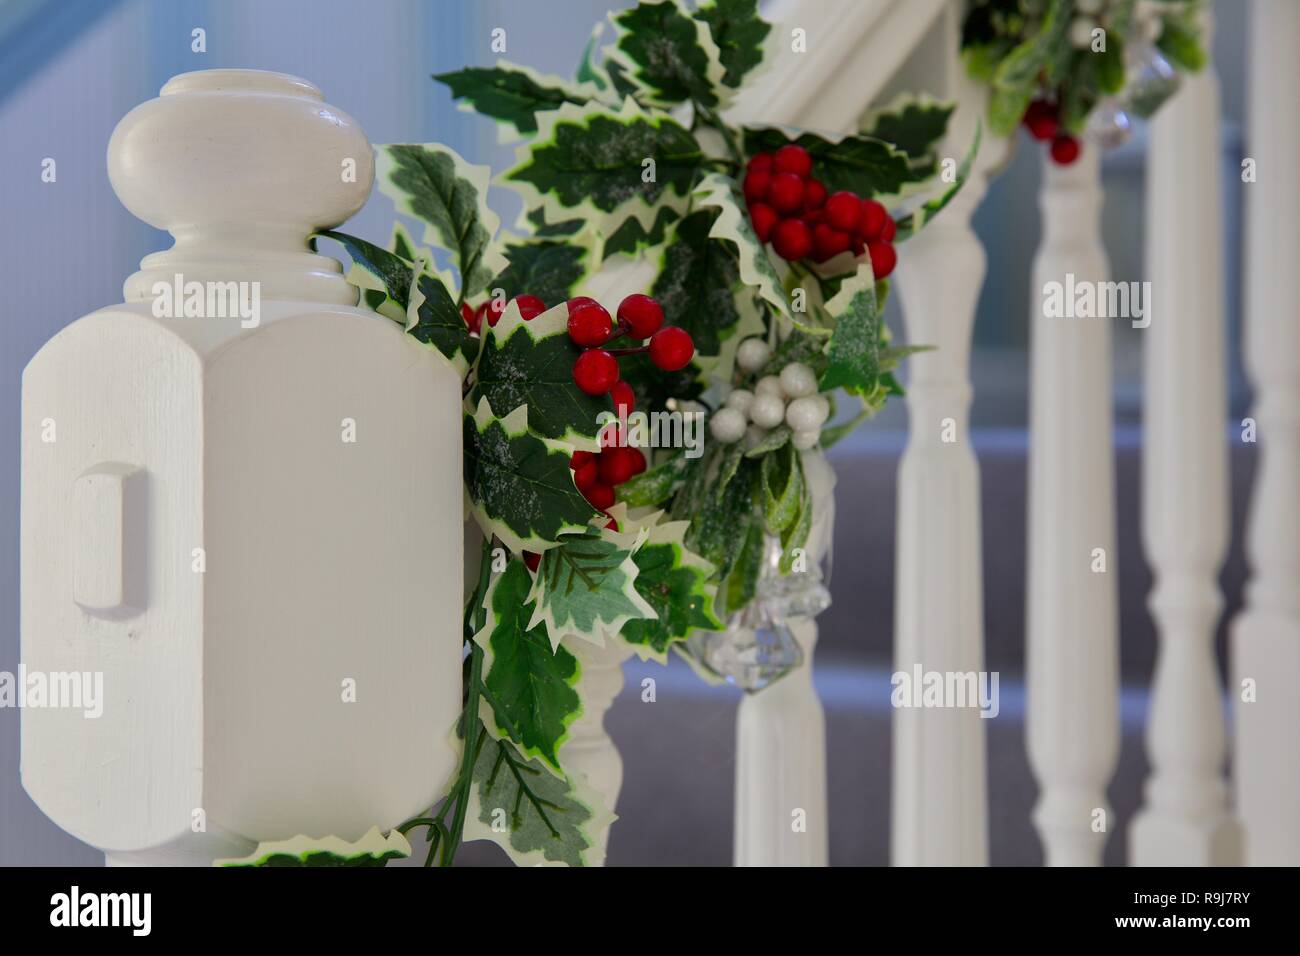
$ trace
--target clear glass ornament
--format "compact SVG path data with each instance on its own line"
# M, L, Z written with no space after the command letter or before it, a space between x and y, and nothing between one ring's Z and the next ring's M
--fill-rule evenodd
M798 668L803 663L803 651L793 633L783 620L772 617L762 598L757 598L729 619L727 630L720 632L695 632L689 640L696 659L707 669L728 682L748 692L761 690Z
M1148 120L1180 87L1180 78L1177 72L1156 46L1144 41L1139 41L1130 45L1126 54L1126 69L1127 83L1120 95L1123 110L1132 116Z
M1094 109L1088 119L1085 130L1085 137L1105 149L1113 149L1124 145L1130 138L1132 131L1131 119L1118 100L1112 97L1102 101Z

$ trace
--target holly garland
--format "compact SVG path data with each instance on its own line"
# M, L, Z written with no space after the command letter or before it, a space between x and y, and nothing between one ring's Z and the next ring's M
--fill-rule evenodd
M951 105L908 98L873 116L866 130L839 136L729 123L720 114L762 63L770 26L757 16L756 0L708 0L692 10L676 0L647 0L612 15L612 37L602 51L598 27L572 81L505 62L436 75L459 100L523 138L517 163L498 180L523 195L528 236L506 233L486 203L488 173L438 143L379 146L380 187L399 211L424 223L419 241L399 225L386 247L335 231L319 234L344 245L363 304L404 327L411 338L450 363L462 377L464 478L468 507L482 535L479 572L465 610L464 709L451 735L461 755L457 771L430 811L397 829L425 833L425 864L450 865L464 839L492 839L519 864L597 865L612 811L565 762L569 729L583 710L581 645L621 643L643 659L665 662L670 652L685 655L692 634L724 630L726 618L754 600L768 540L781 541L781 572L789 575L811 529L812 502L802 457L829 446L901 391L892 373L909 349L892 348L880 314L901 243L932 218L961 186L979 139L949 182L925 202L918 196L935 178ZM575 293L613 257L636 256L658 265L652 283L611 306ZM674 418L683 430L666 447L644 435L637 413ZM834 393L861 406L856 416L832 420ZM693 422L698 440L683 440Z
M1052 160L1064 165L1074 162L1081 153L1084 132L1104 147L1119 145L1127 138L1132 117L1149 118L1178 86L1177 71L1198 71L1206 59L1197 19L1203 0L970 0L962 32L962 48L970 74L990 84L989 123L995 135L1009 135L1021 122L1035 139L1049 143Z

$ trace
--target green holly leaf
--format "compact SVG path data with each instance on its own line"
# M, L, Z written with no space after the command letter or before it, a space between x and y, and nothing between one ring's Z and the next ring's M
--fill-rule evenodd
M624 534L606 529L562 537L558 546L547 551L543 556L528 599L535 607L529 625L549 634L551 646L558 648L565 637L584 640L600 645L617 637L624 625L633 620L654 617L655 611L636 591L637 566L632 556L644 541L644 535Z
M459 100L478 112L510 126L521 136L534 133L538 130L535 114L559 108L564 103L582 104L593 98L599 90L572 84L559 77L540 74L530 68L499 59L494 67L467 67L461 70L433 75L433 79L448 86L454 99Z
M1200 30L1195 20L1195 10L1189 13L1167 14L1163 19L1163 27L1156 46L1177 68L1191 72L1196 72L1204 68L1207 58Z
M453 150L439 144L391 144L378 147L377 175L380 191L391 198L399 211L413 216L426 223L422 242L440 245L448 250L461 276L461 300L481 292L505 264L491 244L499 226L499 219L486 203L490 170L485 166L471 166Z
M914 171L928 178L936 169L936 150L947 131L949 121L955 109L955 104L939 102L927 95L917 96L906 93L886 107L871 114L863 125L864 134L891 144L908 155Z
M782 532L796 520L803 493L803 479L798 453L791 442L785 442L762 458L760 473L763 503L763 516L768 531L774 534Z
M764 43L772 27L758 15L758 0L704 0L694 16L708 24L711 36L719 50L724 72L721 82L737 90L747 74L761 64L765 56Z
M820 380L820 389L825 392L840 386L849 392L869 393L875 388L880 370L878 325L880 321L875 292L875 282L869 261L863 263L854 275L842 282L839 292L826 303L825 308L836 324L828 347L828 365Z
M618 500L631 507L659 505L669 500L682 481L691 460L683 454L677 454L661 464L642 473L617 486L615 490Z
M720 53L705 22L693 18L678 0L642 0L637 5L612 16L617 37L614 47L607 53L607 62L617 62L624 67L626 77L635 83L642 98L648 103L669 107L685 102L695 102L711 108L720 104L717 88L725 75Z
M835 141L809 132L792 137L778 127L747 127L744 131L744 144L747 155L764 151L771 152L792 141L809 151L813 160L812 174L821 181L829 192L848 190L865 197L898 194L906 184L916 181L917 175L907 154L883 140L859 134L847 135Z
M653 226L647 230L637 218L628 218L605 239L603 249L603 257L607 258L616 254L636 255L641 249L662 244L669 226L680 217L676 209L664 207L657 212Z
M979 151L982 140L982 125L977 123L974 139L958 166L954 182L940 195L927 201L907 215L897 221L895 242L901 242L909 238L925 226L954 199L969 178L972 167ZM878 305L883 313L883 300Z
M578 388L573 379L573 365L582 351L567 334L568 307L565 301L529 321L523 320L515 303L511 302L495 327L483 329L482 346L469 399L472 407L487 399L493 409L515 409L526 404L529 429L542 437L567 443L579 450L597 451L601 413L613 414L613 401L608 395L592 397Z
M286 840L261 842L251 854L243 858L221 859L214 861L213 866L230 867L384 867L389 860L409 857L411 850L408 840L399 831L393 830L386 837L376 826L357 841L346 841L334 836L315 838L300 835Z
M686 546L715 567L719 578L726 579L744 543L751 524L756 520L755 501L761 460L745 459L741 453L734 456L735 470L729 481L716 483L710 489L706 480L700 483L707 490L698 504L691 504L689 516L680 514L675 510L674 517L691 517L691 526L685 537Z
M599 866L605 857L597 835L616 818L604 806L600 796L579 777L556 777L540 760L525 760L508 741L491 739L478 724L483 742L473 769L464 833L465 840L488 840L500 846L518 866L542 865ZM508 824L504 831L497 825L503 820Z
M353 263L347 276L349 282L360 289L367 305L375 311L402 324L411 336L422 343L433 347L450 361L462 378L478 354L479 340L470 334L456 304L441 279L422 269L415 284L416 265L394 253L352 236L334 231L322 231L316 235L336 240L345 247ZM404 241L395 235L395 240L400 244Z
M539 117L539 133L519 149L519 163L504 174L503 180L519 189L530 212L540 209L545 221L557 223L581 218L589 229L605 236L614 235L630 217L636 219L644 230L652 230L664 206L678 213L685 210L694 179L705 157L691 133L665 113L646 113L630 98L618 109L594 102L581 107L569 104Z
M740 550L723 586L723 595L726 613L737 612L753 600L757 591L757 584L761 571L767 542L762 523L757 521L752 521L745 532Z
M528 428L528 409L522 405L501 419L495 416L486 398L480 398L474 415L465 414L463 440L464 474L472 512L485 536L497 535L512 552L527 550L542 552L555 546L561 534L585 531L590 522L600 517L574 486L567 447L552 445Z
M576 688L580 674L579 662L568 650L549 640L546 628L535 622L537 608L530 594L534 582L522 560L514 558L490 586L485 601L487 616L485 626L473 639L484 649L484 683L489 695L484 701L484 723L495 724L495 736L507 735L525 756L538 758L555 773L562 774L558 753L572 723L583 710Z
M662 256L659 274L652 287L651 294L663 307L667 324L681 327L691 334L698 359L719 356L725 339L734 336L743 316L737 302L737 292L741 288L738 255L734 245L710 237L716 212L702 208L675 223Z
M666 664L667 652L674 642L685 641L694 630L721 630L725 627L713 612L717 588L709 582L715 569L709 563L687 549L683 538L690 525L688 521L660 522L663 513L657 513L640 522L629 520L624 506L616 506L610 512L629 533L635 528L647 529L649 536L633 557L638 570L635 583L637 592L656 613L655 618L630 620L623 626L622 636L642 659L654 659Z
M574 289L595 266L593 250L590 242L573 242L556 239L534 239L507 243L504 252L508 266L492 283L492 290L500 289L508 300L524 293L536 296L549 306L554 306L570 298Z

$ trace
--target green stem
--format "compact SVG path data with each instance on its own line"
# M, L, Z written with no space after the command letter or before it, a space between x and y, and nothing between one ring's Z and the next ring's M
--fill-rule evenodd
M726 125L716 113L709 108L697 102L692 102L696 116L720 135L724 141L731 156L737 167L742 167L744 163L743 154L733 132Z

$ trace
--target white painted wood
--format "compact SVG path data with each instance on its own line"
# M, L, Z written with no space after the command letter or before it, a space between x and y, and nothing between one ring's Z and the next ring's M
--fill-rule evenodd
M578 689L583 701L584 711L569 728L569 736L562 746L561 762L568 772L582 777L603 798L605 810L615 813L623 782L623 761L615 744L604 727L605 716L624 683L622 664L633 654L629 645L612 642L602 648L581 640L565 644L578 659L581 667ZM600 862L602 866L613 818L600 829Z
M899 468L894 661L895 671L979 672L984 668L979 472L970 442L968 419L971 391L968 373L971 334L987 259L969 220L986 192L988 170L1003 157L1008 144L987 136L969 180L954 201L923 232L900 247L897 285L906 323L906 342L937 347L909 359L907 389L910 436ZM976 708L898 708L893 715L891 858L894 865L987 865L987 812L984 721ZM958 101L943 155L957 157L969 146L985 107L986 94L968 79L957 58L959 10L951 6L942 21L951 49L946 95Z
M1114 822L1105 791L1116 764L1119 746L1117 607L1111 393L1111 324L1115 319L1052 318L1043 313L1047 283L1106 282L1110 268L1100 238L1099 149L1089 144L1076 164L1062 168L1046 158L1041 204L1045 232L1034 263L1032 301L1027 628L1027 732L1030 761L1041 791L1033 815L1048 865L1099 865L1106 837Z
M22 718L22 783L35 801L58 825L122 863L198 863L247 850L253 842L297 835L359 837L373 826L389 827L430 805L455 764L446 734L461 707L460 376L389 321L358 309L336 263L308 251L305 239L312 226L338 223L365 202L371 186L370 147L354 121L326 104L308 83L274 74L219 71L179 77L122 122L109 150L113 184L131 208L178 235L175 249L148 258L125 288L131 302L99 311L67 327L42 348L25 370L23 391L22 656L28 672L87 672L103 676L103 714L94 720L73 709L27 709ZM190 281L261 281L259 323L246 329L239 318L155 317L150 280L178 270ZM113 500L112 490L85 486L85 475L129 474L145 491L143 508L123 507L120 539L93 499L75 521L70 495ZM138 535L145 569L140 598L129 601L132 566L123 556ZM344 180L339 156L357 157L356 182Z
M828 824L824 709L814 687L812 666L817 634L816 620L804 617L787 622L803 652L803 663L795 671L759 692L745 695L738 709L733 857L736 866L828 866ZM807 548L810 565L821 565L831 549L834 523L834 471L821 453L804 453L804 469L815 507Z
M1148 303L1150 324L1144 331L1145 382L1142 505L1143 539L1156 581L1149 603L1160 641L1147 726L1147 744L1153 770L1145 786L1145 803L1130 830L1130 859L1134 865L1233 865L1239 862L1239 832L1227 808L1227 785L1224 777L1225 731L1220 681L1212 641L1224 603L1216 581L1227 550L1229 530L1228 450L1221 425L1227 407L1222 243L1205 240L1223 235L1218 77L1211 63L1201 73L1184 76L1182 89L1162 109L1151 126L1147 161L1146 262L1152 297ZM1211 17L1206 16L1206 36L1212 36Z
M1300 435L1300 327L1296 319L1296 303L1300 301L1300 185L1295 174L1295 157L1300 154L1300 125L1296 121L1295 95L1300 86L1300 5L1284 0L1257 0L1253 5L1248 59L1250 72L1248 156L1255 162L1256 182L1242 183L1247 216L1245 348L1248 368L1255 390L1254 418L1259 457L1245 546L1252 572L1245 608L1232 627L1232 657L1235 740L1234 769L1237 805L1245 830L1245 862L1250 865L1300 866L1300 649ZM1242 681L1253 681L1254 702L1242 701Z

